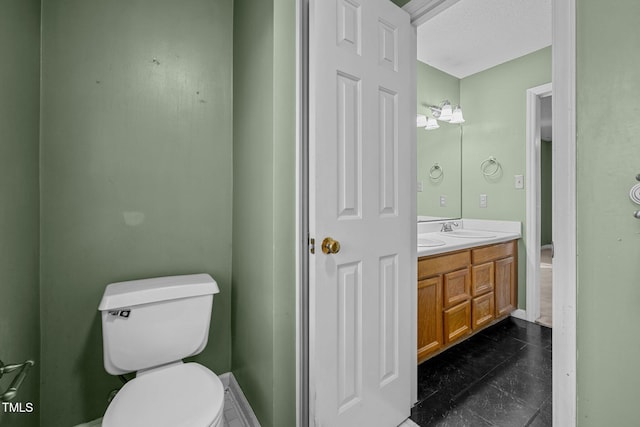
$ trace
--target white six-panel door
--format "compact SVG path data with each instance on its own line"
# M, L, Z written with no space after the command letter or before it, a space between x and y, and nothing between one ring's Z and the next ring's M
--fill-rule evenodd
M411 27L408 15L387 0L310 0L309 151L310 236L315 240L315 251L310 255L310 361L310 425L326 427L354 426L395 427L409 416L411 401L410 365L415 362L415 351L412 356L410 289L416 286L411 248L416 219L411 210L412 184L411 151L412 101L411 67L415 67L415 56L411 56ZM334 253L323 253L321 244L326 237L341 243L330 248Z

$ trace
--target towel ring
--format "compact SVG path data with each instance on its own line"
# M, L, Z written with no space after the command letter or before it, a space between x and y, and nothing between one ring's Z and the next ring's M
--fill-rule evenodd
M632 201L637 204L640 205L640 183L635 185L630 189L629 196Z
M501 165L494 156L490 156L490 157L482 162L480 166L480 170L485 177L490 177L496 175L500 169Z
M429 171L429 176L432 180L436 180L442 178L443 174L443 170L441 166L437 163L434 163L434 164Z

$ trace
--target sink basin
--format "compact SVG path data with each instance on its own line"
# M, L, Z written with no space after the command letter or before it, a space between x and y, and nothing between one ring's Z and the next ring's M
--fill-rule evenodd
M433 247L442 246L446 244L444 241L438 239L424 238L418 238L418 247Z
M441 232L441 234L447 236L451 237L464 238L491 238L496 236L490 232L474 230L455 230L450 232Z

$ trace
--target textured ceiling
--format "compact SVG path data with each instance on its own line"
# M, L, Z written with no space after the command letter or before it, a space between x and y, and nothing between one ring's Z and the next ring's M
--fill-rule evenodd
M551 0L461 0L423 24L418 29L418 60L459 78L468 76L551 45L552 40L551 25Z

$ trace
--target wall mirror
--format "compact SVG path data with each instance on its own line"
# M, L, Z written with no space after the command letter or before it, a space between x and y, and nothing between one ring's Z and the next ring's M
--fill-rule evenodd
M418 182L417 203L418 222L461 218L462 204L462 151L463 125L435 119L441 112L437 110L447 100L453 108L459 103L460 87L458 79L435 68L418 61L417 66L417 113L429 119L429 130L425 129L426 123L422 123L417 129L417 178Z

